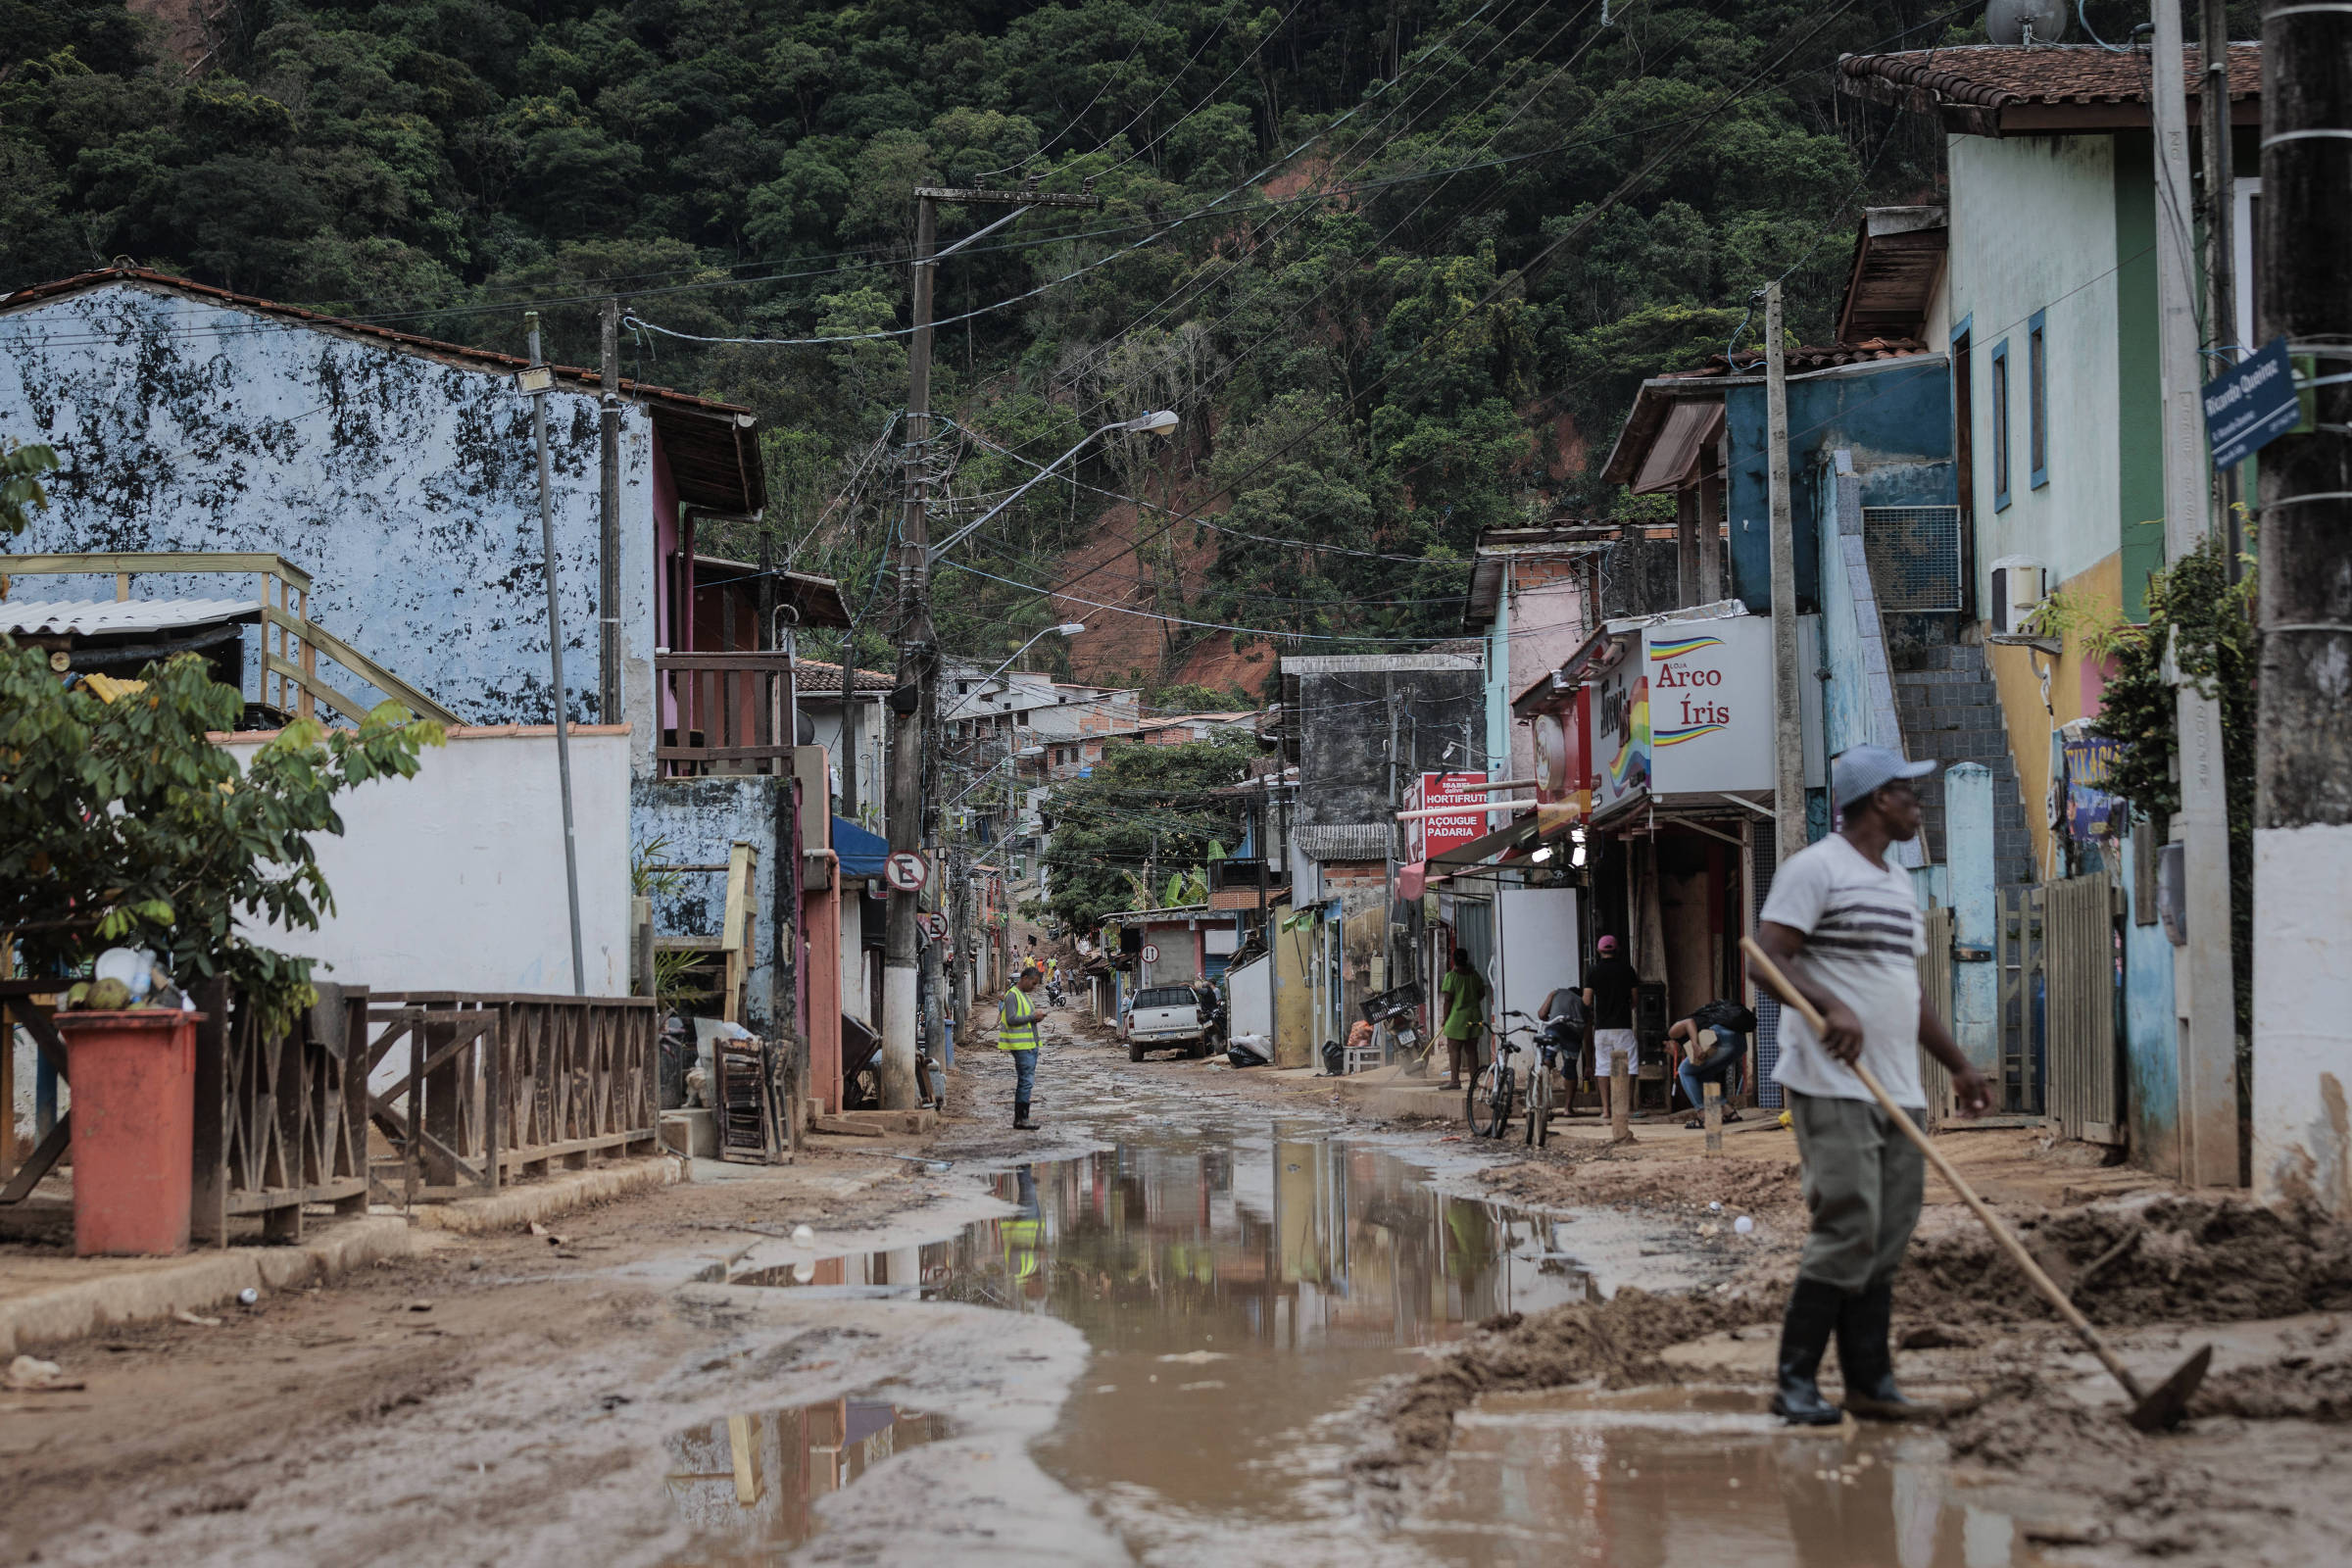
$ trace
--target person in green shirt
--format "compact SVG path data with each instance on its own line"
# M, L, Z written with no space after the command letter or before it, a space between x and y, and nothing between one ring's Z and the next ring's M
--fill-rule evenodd
M1455 948L1448 972L1440 980L1439 991L1446 1004L1441 1028L1449 1050L1449 1074L1444 1088L1450 1090L1462 1087L1464 1071L1474 1077L1480 1065L1479 1038L1486 1026L1487 982L1477 971L1466 949Z

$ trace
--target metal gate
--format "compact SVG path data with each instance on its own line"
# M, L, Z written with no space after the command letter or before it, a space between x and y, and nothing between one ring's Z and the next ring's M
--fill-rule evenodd
M2073 878L2001 888L1998 936L2001 1110L2017 1113L2051 1115L2066 1138L2120 1145L2124 1140L2115 1022L2118 981L2114 885L2111 874L2103 871Z

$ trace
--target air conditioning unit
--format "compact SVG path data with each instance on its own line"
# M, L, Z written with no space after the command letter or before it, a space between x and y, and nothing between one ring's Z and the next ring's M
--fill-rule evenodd
M2029 636L2029 620L2034 611L2047 598L2047 565L2028 556L2010 556L1997 559L1990 565L1990 603L1994 636L2019 637Z

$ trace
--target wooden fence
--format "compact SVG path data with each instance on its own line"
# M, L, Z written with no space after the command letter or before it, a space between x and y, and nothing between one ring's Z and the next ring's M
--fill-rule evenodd
M1926 951L1919 967L1923 996L1948 1024L1954 1016L1952 939L1955 911L1948 906L1936 906L1923 912ZM1926 1101L1927 1122L1931 1130L1952 1113L1952 1095L1949 1071L1923 1047L1919 1051L1920 1075Z
M319 1001L283 1031L265 1031L257 1009L217 983L200 998L196 1067L195 1163L191 1222L192 1240L226 1245L230 1218L259 1214L269 1238L292 1241L301 1237L305 1204L330 1204L339 1212L365 1212L368 1201L365 1074L352 1049L365 1038L367 990L319 985Z
M658 1014L654 999L407 993L373 996L368 1011L368 1069L389 1059L406 1071L368 1099L372 1121L400 1151L403 1200L494 1189L516 1176L541 1175L557 1165L583 1169L593 1156L653 1152L658 1143Z

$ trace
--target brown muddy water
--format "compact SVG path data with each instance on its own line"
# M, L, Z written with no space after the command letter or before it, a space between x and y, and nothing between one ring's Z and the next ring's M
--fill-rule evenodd
M1935 1440L1789 1438L1760 1413L1756 1393L1660 1407L1494 1402L1468 1413L1432 1507L1402 1530L1372 1531L1352 1506L1341 1474L1366 1392L1486 1318L1596 1298L1628 1276L1649 1285L1690 1283L1688 1266L1614 1219L1556 1219L1436 1190L1430 1169L1315 1127L1160 1124L1081 1157L1039 1163L987 1178L1013 1212L922 1247L811 1258L736 1273L731 1282L839 1295L953 1300L1061 1318L1085 1334L1094 1354L1036 1459L1050 1474L1094 1503L1141 1560L1156 1563L1607 1562L1613 1565L1883 1563L1908 1568L1987 1568L2031 1562L2009 1518L1945 1496ZM715 1424L673 1441L672 1497L700 1532L744 1543L755 1555L695 1557L697 1563L773 1561L813 1528L809 1505L896 1448L937 1434L937 1420L876 1398Z

